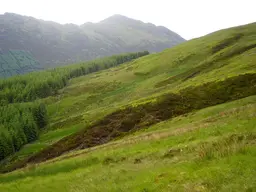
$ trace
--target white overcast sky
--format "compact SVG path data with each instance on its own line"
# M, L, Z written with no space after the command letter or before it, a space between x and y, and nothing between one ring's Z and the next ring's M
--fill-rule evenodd
M62 24L67 23L82 24L86 22L97 22L115 14L121 14L145 22L150 22L155 24L164 26L176 32L187 39L198 37L217 30L252 22L256 22L256 0L0 0L0 14L7 12L15 13L30 16L41 19L54 21Z

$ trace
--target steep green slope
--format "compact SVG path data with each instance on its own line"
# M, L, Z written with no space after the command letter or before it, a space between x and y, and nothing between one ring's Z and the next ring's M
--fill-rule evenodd
M58 91L58 95L42 99L47 106L50 122L45 132L41 133L39 140L32 144L25 146L21 151L2 162L2 170L8 171L25 165L29 163L38 162L57 156L72 149L79 148L95 147L72 152L36 166L32 165L27 169L4 175L0 179L3 183L0 188L14 190L18 185L18 190L28 190L41 182L42 186L36 189L43 191L58 189L66 191L84 191L103 190L97 183L102 183L106 191L171 191L197 190L208 191L225 191L228 187L233 191L249 190L254 189L255 185L254 179L256 175L254 171L255 149L255 106L256 100L254 96L221 105L217 104L243 98L255 94L256 56L256 23L220 31L179 45L163 52L146 56L116 67L70 80L66 87ZM30 176L36 177L34 183L30 184ZM213 105L217 106L196 111L196 110ZM108 142L112 139L119 139L103 145L96 146ZM117 127L116 131L111 131L112 127ZM51 156L51 151L56 151L55 155ZM223 184L230 180L229 186ZM246 164L249 168L242 169ZM217 170L222 169L222 173Z
M223 79L245 73L255 73L255 65L256 59L255 54L256 38L255 24L249 25L222 31L194 40L190 41L158 54L153 54L116 68L97 73L71 80L70 85L61 91L61 97L55 102L57 98L50 98L46 100L49 105L49 109L52 119L56 121L63 119L68 115L70 118L82 115L85 120L89 122L106 111L112 111L137 100L143 100L135 102L143 102L149 96L153 98L163 93L174 92L187 87ZM239 40L222 50L213 54L212 50L226 40L241 33L245 34ZM238 53L229 57L224 57L223 55L233 54ZM248 50L242 50L246 47L253 47ZM190 75L196 72L193 76Z
M155 125L126 138L104 145L79 151L64 155L59 158L40 165L32 165L25 169L2 175L0 175L0 190L9 192L20 191L41 191L43 192L52 191L163 191L253 191L256 187L255 182L256 170L255 163L256 158L255 137L256 97L252 96L244 99L208 108L169 120Z
M16 74L20 74L40 69L50 68L66 64L90 60L97 58L121 53L142 51L147 50L151 52L158 52L171 47L185 41L182 37L164 27L158 27L152 24L148 24L119 15L113 16L99 23L87 23L80 26L72 24L61 25L57 23L45 21L33 18L9 13L0 15L0 23L1 27L0 34L0 70L0 78ZM16 50L18 54L12 55L12 50ZM31 66L30 63L37 63L37 66ZM27 59L27 54L32 55ZM20 58L24 58L23 62Z
M101 120L93 124L86 129L63 139L28 159L25 163L44 161L59 156L64 153L79 148L88 148L106 143L116 138L124 136L126 133L130 133L168 119L191 112L192 111L242 98L256 94L256 90L255 86L256 82L256 74L247 74L227 79L224 81L214 82L191 88L182 90L179 94L167 94L162 97L154 98L156 100L136 106L133 105L116 111L106 116Z

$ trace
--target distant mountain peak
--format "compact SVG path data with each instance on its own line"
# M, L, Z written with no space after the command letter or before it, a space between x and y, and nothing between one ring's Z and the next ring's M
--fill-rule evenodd
M0 35L6 37L1 39L0 50L0 65L5 77L16 74L18 70L20 74L27 72L28 66L25 64L34 63L36 64L30 67L31 71L43 68L53 67L65 64L79 62L126 52L137 52L147 50L150 52L158 52L176 45L184 41L182 37L166 28L157 27L153 24L147 23L118 14L113 15L98 23L94 23L88 22L82 25L68 24L60 24L50 21L46 21L27 16L24 16L13 13L5 13L4 15L0 14L0 22L1 24ZM16 62L13 63L13 55L15 55ZM17 69L20 65L22 63L21 69ZM12 66L18 67L12 69ZM3 76L0 72L0 77Z
M113 19L123 18L124 19L129 17L119 14L115 14L106 19L114 18Z
M109 23L112 22L110 23L114 22L118 22L126 20L134 20L130 18L119 14L115 14L99 22L102 23Z

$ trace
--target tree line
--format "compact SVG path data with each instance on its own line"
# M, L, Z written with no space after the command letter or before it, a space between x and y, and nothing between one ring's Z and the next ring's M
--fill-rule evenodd
M77 77L119 65L132 60L149 54L148 50L143 52L131 53L116 55L79 64L75 64L44 71L34 72L24 75L11 77L11 78L0 80L0 106L7 105L5 104L12 103L33 101L39 98L44 98L48 96L56 94L58 90L62 88L67 85L68 80L72 78Z

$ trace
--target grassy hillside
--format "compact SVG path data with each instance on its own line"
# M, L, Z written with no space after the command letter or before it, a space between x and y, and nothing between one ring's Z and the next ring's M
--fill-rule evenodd
M34 189L42 191L161 191L253 191L256 187L255 181L256 173L255 160L256 118L256 89L255 85L256 75L256 23L216 32L200 38L192 40L157 54L152 54L106 70L71 79L65 87L59 90L57 94L40 100L46 104L49 118L49 123L45 131L41 133L38 140L24 147L20 151L1 162L1 171L9 171L30 164L26 168L9 173L0 176L0 190L7 191L28 191Z
M255 188L255 162L256 158L255 141L256 137L255 132L255 119L256 115L255 106L256 97L252 96L244 99L229 103L208 108L183 116L178 117L155 125L126 138L101 146L71 153L49 162L36 166L31 166L22 170L0 176L0 187L1 191L53 191L57 190L66 191L228 191L253 191Z

